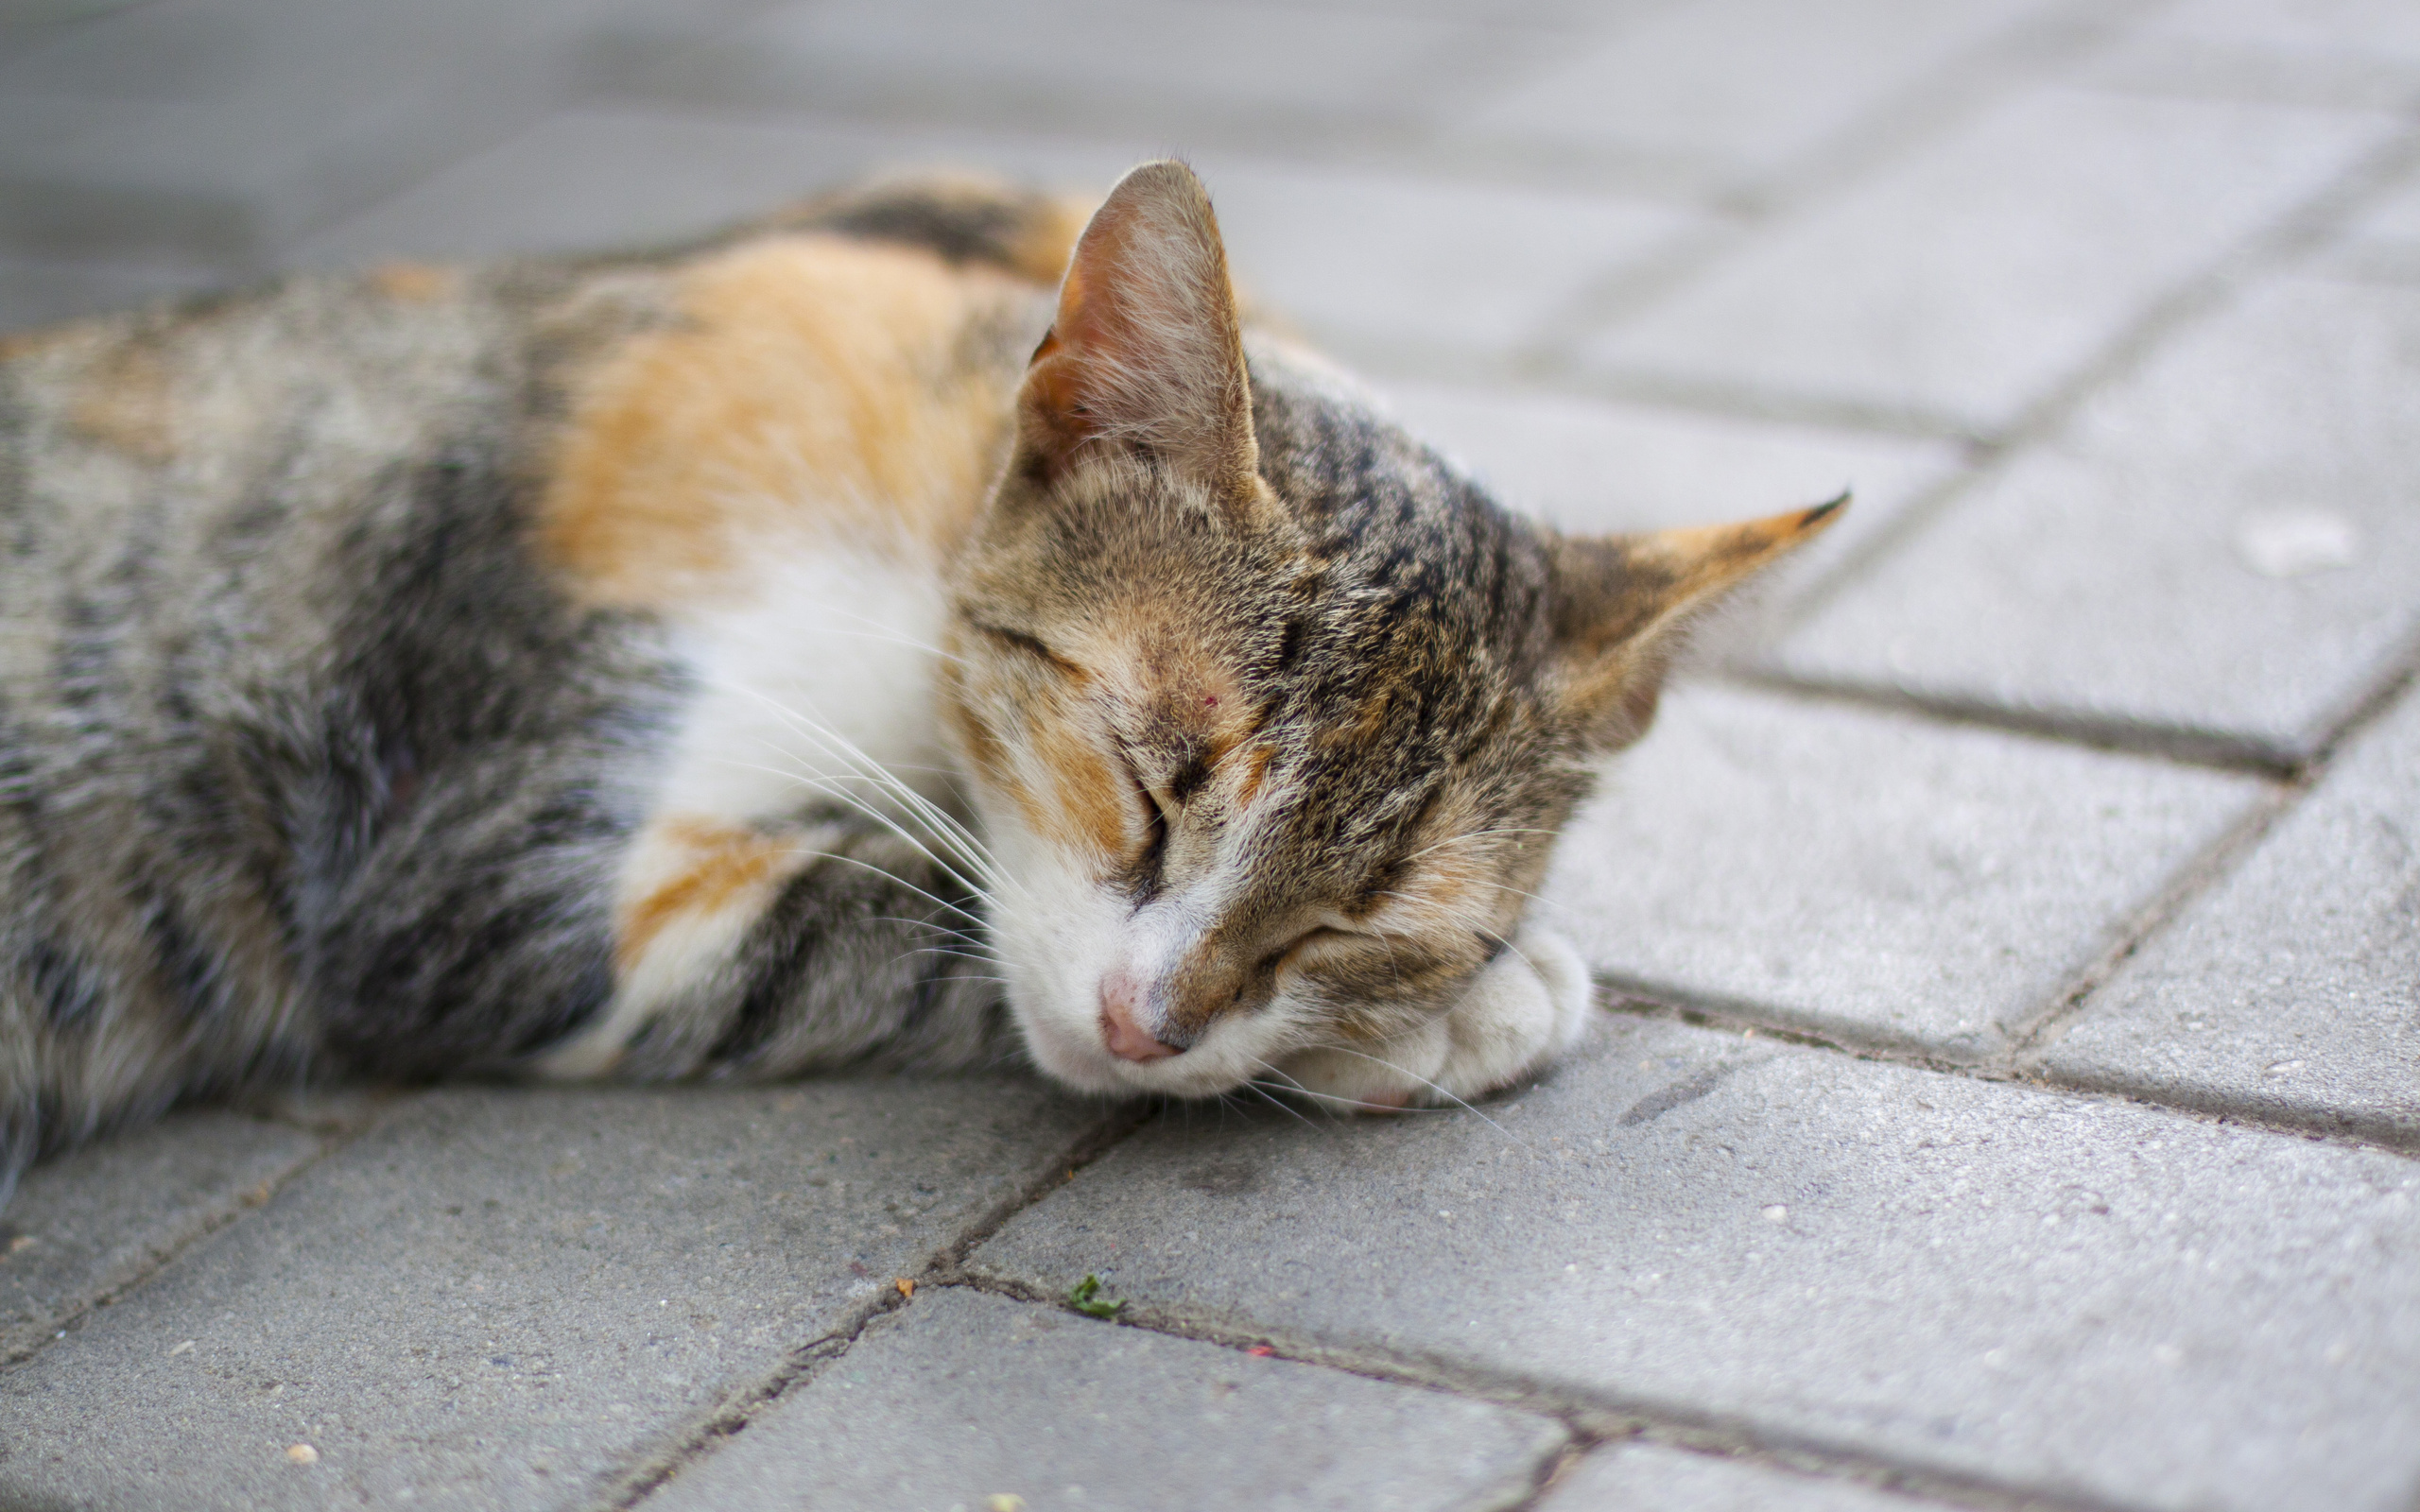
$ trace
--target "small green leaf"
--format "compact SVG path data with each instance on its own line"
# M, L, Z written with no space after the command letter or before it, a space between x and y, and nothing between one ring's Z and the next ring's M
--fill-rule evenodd
M1089 1274L1068 1293L1067 1302L1074 1310L1095 1318L1109 1319L1115 1317L1125 1305L1124 1299L1109 1300L1097 1299L1101 1285L1096 1275Z

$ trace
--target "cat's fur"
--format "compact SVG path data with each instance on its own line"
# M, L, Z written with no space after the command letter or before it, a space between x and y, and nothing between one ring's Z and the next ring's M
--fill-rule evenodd
M1722 529L1570 541L1512 516L1311 361L1242 334L1207 198L1181 164L1151 163L1123 180L1068 256L1080 218L1056 199L936 180L840 195L735 237L656 257L465 270L403 266L14 338L0 367L0 1179L34 1155L178 1100L312 1074L779 1075L847 1064L959 1066L1024 1042L1045 1072L1078 1089L1203 1095L1261 1076L1378 1106L1486 1091L1536 1068L1578 1030L1588 985L1570 949L1522 920L1557 831L1590 786L1593 761L1643 731L1680 621L1820 524L1823 509Z

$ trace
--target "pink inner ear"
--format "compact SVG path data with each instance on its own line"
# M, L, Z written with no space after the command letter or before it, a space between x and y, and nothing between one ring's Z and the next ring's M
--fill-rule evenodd
M1053 331L1037 352L1025 389L1029 440L1056 462L1088 442L1111 439L1142 445L1210 476L1257 463L1251 450L1249 402L1236 318L1215 218L1198 181L1182 164L1165 162L1138 168L1120 182L1082 233L1064 282Z

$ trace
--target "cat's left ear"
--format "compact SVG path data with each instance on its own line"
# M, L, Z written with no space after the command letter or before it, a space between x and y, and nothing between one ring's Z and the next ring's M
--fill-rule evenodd
M1557 653L1549 693L1587 747L1603 751L1619 749L1644 734L1653 715L1666 674L1686 626L1752 576L1824 530L1846 508L1848 494L1822 506L1738 524L1595 538L1555 538L1550 549Z
M1063 282L1054 326L1036 351L1019 399L1020 444L1053 475L1089 448L1136 447L1224 496L1257 496L1257 451L1238 318L1220 237L1207 194L1189 167L1165 160L1135 168L1117 184L1080 235Z

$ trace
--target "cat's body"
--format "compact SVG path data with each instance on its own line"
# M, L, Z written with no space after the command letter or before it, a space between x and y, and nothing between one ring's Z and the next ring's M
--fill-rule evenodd
M1205 202L1183 169L1154 165L1112 197L1053 299L1080 220L1052 199L954 184L843 195L747 236L654 259L305 280L214 306L68 326L0 348L0 1169L176 1099L310 1074L778 1074L853 1063L956 1066L1011 1052L1002 977L1031 1056L1060 1080L1089 1089L1208 1093L1271 1073L1355 1101L1483 1091L1538 1064L1576 1028L1586 988L1566 948L1519 929L1553 833L1587 786L1589 759L1644 728L1670 620L1806 532L1809 517L1622 542L1565 542L1505 515L1444 465L1273 348L1248 367Z

